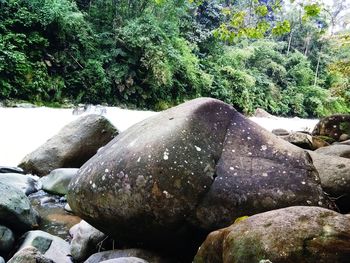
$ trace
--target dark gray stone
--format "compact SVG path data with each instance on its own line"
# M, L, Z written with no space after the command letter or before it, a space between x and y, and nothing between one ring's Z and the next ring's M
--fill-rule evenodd
M350 254L350 218L336 212L326 209L318 207L313 207L297 206L267 212L255 215L235 223L229 227L212 232L201 246L194 260L194 263L202 263L206 262L215 263L250 262L260 262L287 263L303 262L314 263L344 263L349 262Z
M28 198L22 191L12 186L0 183L0 223L11 228L17 231L26 231L34 228L38 226L37 218L37 214L32 207Z
M312 205L329 206L320 186L318 175L312 164L309 154L272 134L246 118L229 105L217 100L203 98L190 101L168 110L135 125L118 136L81 167L76 177L71 181L67 198L73 211L93 226L119 241L172 249L178 251L196 247L203 234L215 229L230 225L235 218L242 216L294 205Z
M1 252L5 253L10 251L13 246L14 242L14 235L12 231L8 228L0 225L0 252Z
M118 132L112 124L103 116L93 114L81 117L62 128L58 134L57 134L37 149L25 157L19 165L22 168L28 173L35 174L39 176L43 176L48 174L55 169L60 168L78 168L95 154L99 148L103 146L116 136Z

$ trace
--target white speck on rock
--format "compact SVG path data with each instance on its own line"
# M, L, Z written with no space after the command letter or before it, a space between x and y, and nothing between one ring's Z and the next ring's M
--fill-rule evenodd
M234 167L231 167L228 169L233 170L234 170Z
M196 146L194 146L197 151L200 152L201 150L201 148L195 145Z
M105 169L105 173L108 173L110 171L107 169Z
M267 146L266 145L262 145L260 150L263 151L267 150Z
M263 177L267 177L269 175L267 173L263 173L262 175Z
M304 185L307 183L304 181L300 182Z
M96 184L94 182L92 185L93 188L96 188Z

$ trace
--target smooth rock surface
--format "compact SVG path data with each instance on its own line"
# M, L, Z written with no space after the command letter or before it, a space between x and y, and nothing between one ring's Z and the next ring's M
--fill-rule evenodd
M118 132L112 124L104 117L99 115L92 114L78 118L61 129L59 133L54 136L36 150L26 156L18 166L22 168L28 173L35 174L39 176L43 176L48 174L55 169L60 168L78 168L96 153L99 148L103 146L116 136Z
M15 238L13 233L9 228L0 225L0 253L5 253L10 251L13 246Z
M41 189L41 184L38 179L39 179L37 176L27 175L22 174L18 173L0 173L0 182L5 184L10 185L20 190L26 194L24 195L28 195L38 191Z
M32 246L28 246L18 251L7 263L59 263L52 260L47 258L36 248Z
M107 260L114 259L130 257L135 257L140 258L147 261L151 263L169 263L174 261L172 261L164 258L160 256L159 256L153 252L142 249L126 249L122 250L113 250L96 253L90 256L85 262L86 263L96 263Z
M236 223L227 228L222 229L212 232L201 246L194 260L194 263L242 263L261 262L261 260L266 260L263 262L284 263L306 262L309 263L342 263L349 262L350 254L350 218L336 212L326 209L318 207L305 207L291 207L258 214Z
M313 161L313 163L319 174L320 179L322 187L327 194L333 199L342 213L350 212L350 159L336 156L331 156L322 154L318 154L317 152L308 151Z
M326 142L319 138L315 137L312 136L306 133L299 132L295 132L285 136L281 136L283 139L301 148L310 150L314 150L322 147L329 146L329 143Z
M214 99L203 98L193 100L168 110L133 126L113 140L81 167L76 177L71 181L67 198L73 211L93 226L123 242L135 243L150 247L160 247L176 250L194 248L208 231L229 225L238 217L293 205L317 205L329 207L320 186L318 175L312 164L308 153L273 135L240 114L229 105Z
M315 152L320 154L336 156L346 158L350 158L350 145L334 144L336 145L332 145L325 147L320 148L315 151Z
M78 170L77 168L59 168L61 169L56 169L52 171L49 175L42 177L40 180L42 184L42 189L46 191L47 192L54 194L63 195L67 194L68 188L68 186L71 180L76 174Z
M0 182L0 223L12 229L17 231L22 232L32 229L38 226L37 215L36 211L32 207L28 198L22 191L14 187Z
M85 221L83 219L80 223L74 226L70 229L70 233L73 238L71 242L70 253L75 260L79 262L84 260L88 258L92 253L97 252L98 246L96 245L108 237L106 235L89 224Z
M46 232L38 230L30 231L25 234L22 238L23 241L18 249L19 251L29 246L35 247L42 255L51 260L58 263L70 263L72 262L69 256L70 252L70 248L69 243L58 237L50 234Z

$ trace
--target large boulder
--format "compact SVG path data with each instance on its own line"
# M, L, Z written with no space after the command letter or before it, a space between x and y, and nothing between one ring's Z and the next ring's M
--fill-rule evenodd
M76 174L78 170L77 168L59 168L61 169L56 169L52 171L49 175L42 177L40 180L42 184L42 189L46 191L47 192L54 194L63 195L67 194L68 188L68 186L71 180Z
M22 241L18 250L19 251L29 246L34 247L45 257L57 263L71 263L72 261L69 255L70 253L70 248L69 243L65 241L59 237L55 236L43 231L39 230L31 231L26 233L21 237Z
M318 172L323 190L334 200L341 212L350 212L350 159L336 156L332 156L321 154L319 154L316 152L309 151L311 157L314 165Z
M78 168L95 154L99 148L103 146L116 136L118 132L112 124L103 116L93 114L81 117L70 123L61 129L58 133L37 149L24 158L19 165L22 168L28 173L35 174L39 176L43 176L48 174L53 170L59 168Z
M109 259L111 260L101 261L101 263L151 263L149 262L139 258L133 257L121 257L123 258Z
M236 111L233 107L214 99L203 98L190 101L168 110L135 125L118 136L81 167L77 175L70 183L67 198L72 210L93 226L121 241L140 245L161 247L173 250L188 249L192 243L197 247L196 239L214 229L230 225L235 218L278 208L294 205L310 205L329 206L320 186L318 175L312 164L308 153L271 134Z
M337 141L338 141L340 137L344 134L345 135L349 135L350 137L350 114L339 114L337 115L332 115L324 118L319 121L315 127L312 133L313 135L317 135L329 137Z
M201 246L194 260L194 263L241 263L262 262L285 263L303 262L312 263L334 263L349 262L350 254L350 218L330 210L318 207L291 207L267 212L253 216L235 223L229 227L212 232Z
M72 256L76 261L80 262L88 258L92 254L98 250L98 244L108 237L103 233L86 222L83 219L79 224L75 225L70 229L70 233L73 238L72 238L70 251Z
M20 174L21 173L0 173L0 182L17 188L24 192L27 195L39 191L41 188L41 183L37 180L40 179L36 176Z
M122 250L113 250L96 253L90 256L84 263L97 263L113 259L126 258L133 257L140 258L147 261L147 262L156 263L166 263L175 262L158 255L153 252L142 249L126 249Z
M320 148L315 151L316 152L320 154L336 156L340 157L349 158L350 158L350 145L340 144L334 144L336 145L332 145L325 147Z
M32 207L28 198L22 191L14 187L0 182L0 224L7 226L16 231L23 232L34 228L38 226L38 216L36 212Z

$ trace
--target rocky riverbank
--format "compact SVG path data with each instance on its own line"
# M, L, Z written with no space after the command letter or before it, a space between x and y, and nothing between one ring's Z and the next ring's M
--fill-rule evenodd
M3 237L0 243L0 255L10 262L193 262L348 262L350 254L350 218L347 214L350 210L349 201L350 187L350 146L346 137L350 132L350 116L343 115L322 120L311 134L312 128L301 127L302 133L292 132L284 126L264 128L243 116L230 106L218 100L204 98L191 101L158 114L148 113L150 117L123 131L103 116L110 110L74 116L70 122L34 151L26 155L18 165L22 168L0 166L0 187L3 194L0 200L0 228ZM280 120L274 117L259 117L259 119Z

